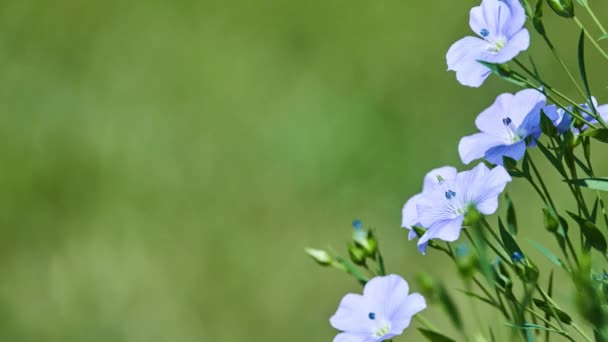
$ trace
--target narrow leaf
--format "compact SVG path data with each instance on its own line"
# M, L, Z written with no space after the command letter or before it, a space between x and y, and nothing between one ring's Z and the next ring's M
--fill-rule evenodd
M597 250L605 255L608 248L608 244L604 236L596 225L589 221L571 212L567 211L567 213L579 224L582 233L585 238L585 244L587 248L591 247Z
M516 252L520 254L520 255L524 255L521 249L516 242L512 236L505 228L503 224L501 219L499 217L499 229L501 238L505 248L509 256L512 257Z
M530 240L527 241L540 252L544 255L552 262L563 269L567 269L563 263L558 257L545 247L542 245L534 241Z
M580 75L584 85L587 96L588 102L593 112L597 113L596 109L593 103L590 88L588 82L585 64L584 44L585 40L585 31L581 29L581 33L579 37L578 50L578 63Z
M452 339L435 331L430 330L421 328L419 328L420 333L431 342L454 342L456 341Z
M570 183L580 186L589 188L590 189L604 191L608 191L608 178L603 178L595 177L597 178L593 178L579 179L570 181Z
M518 228L515 209L513 203L513 202L508 194L509 193L505 193L505 197L507 209L507 227L509 231L512 235L517 235L518 229Z
M541 299L534 298L533 300L534 304L546 314L558 319L563 323L568 324L568 325L572 323L572 318L566 313L560 309L549 303L548 303Z
M462 331L463 327L463 322L459 311L454 301L443 284L439 284L438 289L438 297L439 301L443 306L446 312L450 318L455 327Z
M603 40L608 39L608 34L605 34L601 36L600 37L598 40Z
M588 130L582 133L581 136L591 137L598 141L605 143L608 143L608 129L604 128L597 128L599 129Z

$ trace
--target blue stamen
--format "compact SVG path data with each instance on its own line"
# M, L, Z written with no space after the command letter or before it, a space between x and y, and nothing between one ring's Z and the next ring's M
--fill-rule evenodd
M488 30L484 28L484 29L481 30L480 33L483 37L487 37L489 35L489 31Z
M375 317L375 313L371 312L368 314L369 319L371 320L375 320L376 316Z
M449 200L455 197L456 195L455 191L449 190L445 192L445 197Z
M517 251L514 251L511 257L513 261L513 262L517 263L523 261L525 258L523 254Z
M356 229L360 229L362 225L362 223L359 219L355 219L354 221L353 219L352 226Z
M505 126L509 126L512 122L511 118L509 117L505 118L502 121Z

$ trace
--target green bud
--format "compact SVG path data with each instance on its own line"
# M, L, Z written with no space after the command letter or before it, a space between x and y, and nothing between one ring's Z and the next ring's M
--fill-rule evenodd
M574 17L574 9L573 4L571 0L547 0L548 3L555 13L565 18L570 18Z
M375 257L378 245L378 243L373 234L371 230L367 231L360 229L355 229L353 232L352 238L355 244L362 249L367 254L365 255L375 259Z
M333 259L329 253L323 250L311 248L306 248L305 251L309 256L313 258L314 262L315 261L322 266L328 266L332 264L333 260Z
M356 264L361 266L366 264L366 259L367 255L366 251L362 248L361 248L356 245L352 243L348 245L348 251L350 259Z

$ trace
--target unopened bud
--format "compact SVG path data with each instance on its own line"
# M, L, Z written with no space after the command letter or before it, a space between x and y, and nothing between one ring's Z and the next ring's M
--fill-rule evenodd
M355 264L360 265L365 265L366 263L366 259L367 255L365 250L359 247L354 244L349 244L348 249L349 256L350 258Z
M323 250L311 248L306 248L305 251L311 258L319 264L323 266L328 266L329 264L330 266L333 261L333 259L329 253Z
M566 18L570 18L574 17L574 7L572 1L573 0L547 0L548 3L555 13L561 16Z

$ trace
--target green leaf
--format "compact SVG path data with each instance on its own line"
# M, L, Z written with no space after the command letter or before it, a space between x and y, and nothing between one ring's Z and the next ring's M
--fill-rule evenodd
M558 257L545 247L542 245L534 241L530 240L527 241L540 252L544 255L552 262L563 269L567 270L566 266L563 263Z
M501 238L505 248L510 258L511 258L516 251L522 255L524 255L520 248L513 237L505 228L503 224L501 219L499 217L499 229Z
M459 289L456 290L472 298L478 299L479 300L494 307L500 308L499 306L490 300L477 294L473 292Z
M588 249L590 247L595 249L605 255L608 248L608 244L604 236L596 225L589 221L571 212L567 211L567 213L579 224L582 233L585 238L585 244Z
M598 40L603 40L608 39L608 34L605 34L601 36L600 37Z
M524 88L529 88L528 83L526 83L524 78L512 71L510 69L506 64L497 64L479 60L477 62L489 68L492 73L497 75L509 82L517 85Z
M556 127L552 120L546 115L544 111L542 111L541 114L541 129L543 133L549 137L556 137L558 136L558 132Z
M505 198L507 209L507 227L509 231L512 235L517 235L518 229L518 228L515 209L512 201L508 193L505 193Z
M510 323L505 323L505 325L511 327L519 329L530 330L541 330L545 331L554 332L562 334L562 332L558 330L553 329L534 324L526 324L518 325Z
M420 333L431 342L455 342L455 340L448 337L437 332L431 330L420 328L418 329Z
M582 29L579 37L578 50L578 63L580 75L584 85L586 94L587 94L587 98L589 105L594 113L598 113L593 103L590 88L588 82L585 64L584 46L585 38L585 31Z
M571 180L570 183L573 184L595 190L606 191L608 191L608 178L604 178L596 177L594 178L589 178L583 179Z
M572 318L566 313L560 309L549 303L548 303L541 299L534 298L533 300L534 304L546 314L558 319L563 323L568 324L568 325L572 323Z
M590 137L604 143L608 143L608 129L604 128L600 128L596 129L588 130L582 133L581 136Z
M588 5L588 4L587 0L577 0L578 3L582 6L587 7Z
M450 318L455 327L462 331L463 327L463 322L459 311L455 303L452 298L443 284L438 284L438 300L443 306L446 312Z
M542 9L543 1L537 1L537 2L532 20L533 24L533 25L536 30L541 36L545 36L546 34L545 28L542 20L543 12L542 14Z

